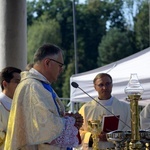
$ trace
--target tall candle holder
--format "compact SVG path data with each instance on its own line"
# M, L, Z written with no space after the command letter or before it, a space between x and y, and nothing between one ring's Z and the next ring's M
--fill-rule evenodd
M131 119L131 140L129 144L129 149L131 150L135 149L137 150L141 150L143 146L143 144L140 140L139 127L139 118L138 105L138 101L139 101L142 94L144 90L141 85L138 79L137 74L131 74L129 82L126 88L125 87L125 92L127 95L130 101L130 105Z

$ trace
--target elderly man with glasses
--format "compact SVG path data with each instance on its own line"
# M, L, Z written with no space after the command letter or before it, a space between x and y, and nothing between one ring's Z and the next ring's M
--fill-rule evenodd
M34 56L34 63L32 67L29 71L25 71L21 73L21 80L16 90L14 97L8 125L8 133L6 137L5 149L8 150L65 150L69 147L75 146L79 144L78 133L78 129L82 126L83 120L82 116L78 113L74 114L66 114L64 107L61 101L56 93L52 87L51 84L57 80L58 76L62 73L63 69L64 62L63 57L63 53L61 49L55 45L51 44L44 44L37 50Z
M131 125L130 124L130 105L122 101L120 101L113 96L111 95L113 84L112 78L109 74L105 73L99 73L94 79L93 81L94 87L98 94L98 96L93 100L85 104L80 108L79 112L83 117L84 121L83 125L80 129L80 133L82 141L82 148L86 150L91 149L93 142L93 140L91 136L91 133L88 128L88 121L91 120L100 120L101 117L103 117L103 115L112 115L112 114L121 116L120 117L120 119L123 122L119 121L118 130L129 130ZM108 142L106 138L106 133L103 131L102 130L99 134L99 149L103 149L112 148L114 147L113 143ZM114 122L110 123L113 124L113 123Z

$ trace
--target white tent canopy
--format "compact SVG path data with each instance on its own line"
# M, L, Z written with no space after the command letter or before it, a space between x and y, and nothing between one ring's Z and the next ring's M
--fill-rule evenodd
M79 87L89 94L92 98L97 96L97 92L95 90L93 86L93 80L94 78L97 74L102 72L107 73L111 75L113 79L113 84L112 95L113 95L120 100L125 100L127 96L124 92L124 90L129 80L130 76L132 73L136 73L141 84L144 89L144 92L142 96L142 100L139 101L139 104L144 106L148 103L150 103L150 47L146 49L130 56L123 59L110 64L93 70L86 72L78 74L73 75L70 79L70 83L75 82L79 85ZM78 88L73 88L71 85L70 89L71 87L70 99L72 103L77 102L86 102L91 100L91 98Z

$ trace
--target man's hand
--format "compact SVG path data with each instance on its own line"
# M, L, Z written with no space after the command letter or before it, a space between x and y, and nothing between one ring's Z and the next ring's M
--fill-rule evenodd
M75 126L79 129L79 127L80 129L83 124L83 118L81 114L77 113L76 113L74 114L73 115L73 116L76 120Z
M76 121L75 123L75 127L79 128L77 129L81 128L81 127L83 123L83 119L82 115L77 112L78 113L72 114L74 113L69 113L65 114L68 116L74 117Z

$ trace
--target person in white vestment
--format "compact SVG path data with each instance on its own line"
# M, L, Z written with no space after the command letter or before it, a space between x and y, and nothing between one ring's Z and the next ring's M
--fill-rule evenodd
M130 106L128 103L121 101L120 101L113 96L111 95L113 84L112 78L109 74L105 73L101 73L97 75L96 76L93 81L94 87L98 94L98 96L93 100L84 104L80 109L79 112L83 117L84 121L83 125L80 129L80 133L82 142L82 146L81 146L75 149L81 149L86 150L91 149L93 142L91 135L91 133L88 129L88 121L91 120L98 120L104 115L112 115L111 112L116 115L120 115L120 119L124 122L119 121L118 130L124 131L129 130L130 130L131 125L130 114ZM106 133L102 131L102 132L99 133L99 148L102 149L112 148L114 147L113 143L107 141L106 134ZM104 107L105 107L109 110L106 110ZM105 106L103 107L101 105Z
M149 131L150 127L150 104L147 104L142 110L140 113L140 125L141 129L148 129Z
M4 144L5 138L7 131L7 127L9 115L10 110L12 102L12 100L14 93L15 90L20 81L20 76L21 70L17 68L13 67L6 67L4 68L3 68L0 74L0 79L1 89L2 91L0 93L0 150L3 150L4 148Z
M33 67L28 71L23 71L21 74L21 80L19 84L16 89L13 99L12 106L8 123L7 133L5 145L4 150L64 150L78 145L80 141L80 137L78 133L78 129L82 126L83 122L83 117L78 113L72 114L65 113L64 105L63 104L54 90L51 85L51 84L57 80L58 76L62 73L63 69L64 62L63 57L63 51L57 46L53 44L48 43L41 46L35 53L33 63L34 61Z

